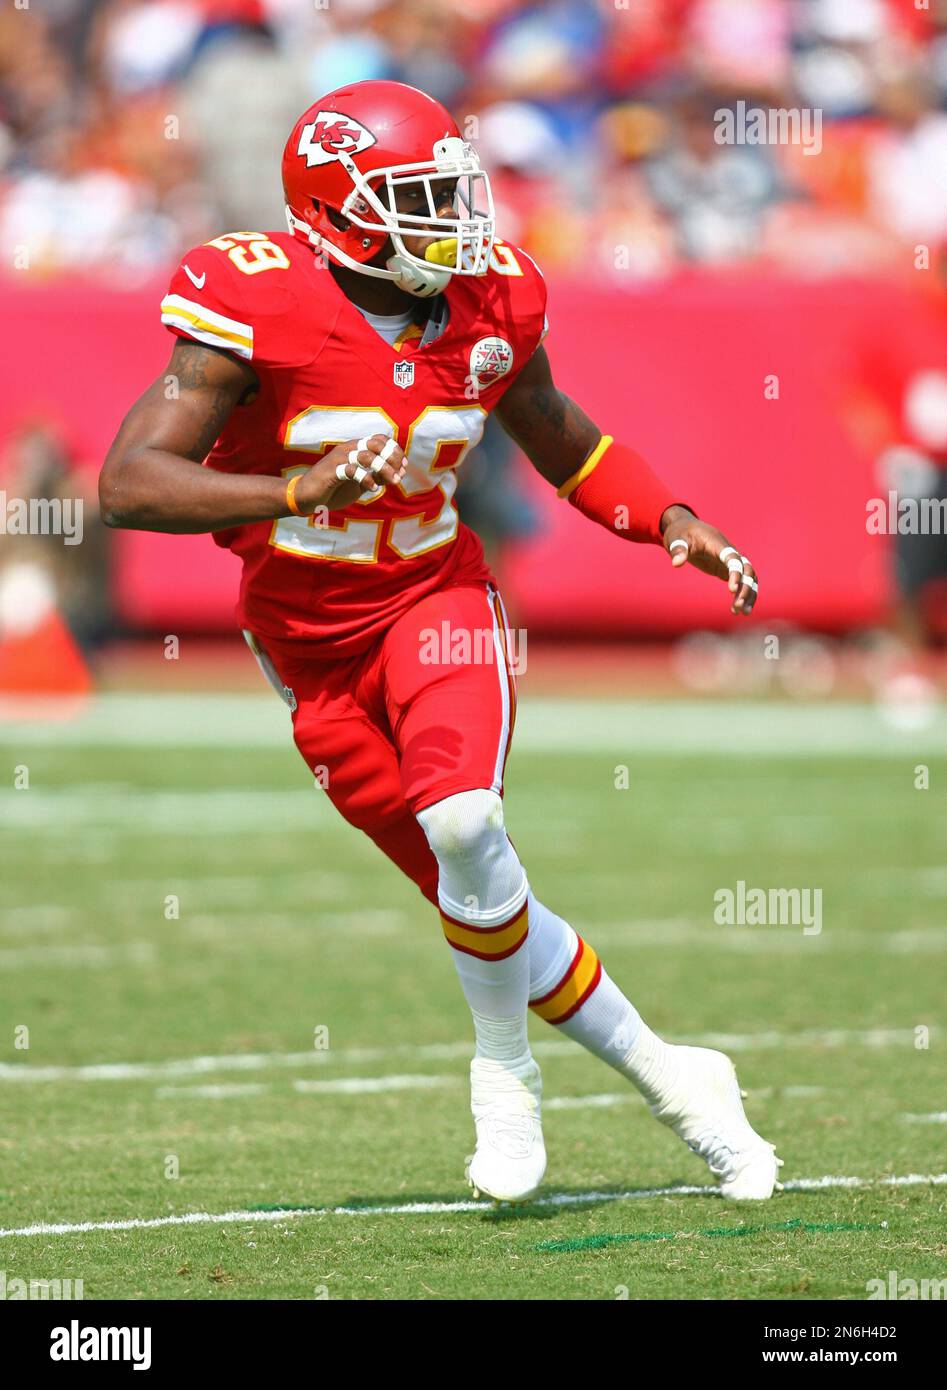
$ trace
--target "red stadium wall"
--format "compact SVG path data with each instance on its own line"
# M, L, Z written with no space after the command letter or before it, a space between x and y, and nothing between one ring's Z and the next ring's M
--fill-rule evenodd
M840 629L882 619L892 594L888 544L866 532L866 500L881 491L875 461L881 448L899 435L904 378L918 365L947 364L947 327L930 301L884 285L691 277L635 293L563 284L551 290L549 350L558 381L606 431L635 446L699 514L719 525L752 557L764 581L759 621L782 619L817 628ZM621 544L547 493L543 500L544 533L517 549L504 576L511 597L530 626L653 633L729 623L719 592L694 571L672 572L663 551Z
M688 275L673 282L636 291L571 283L551 284L549 350L559 382L607 431L636 446L701 514L722 524L756 561L765 581L760 621L781 619L833 630L881 619L891 596L887 544L865 532L865 500L883 491L873 464L879 448L898 434L899 399L906 374L919 364L945 366L947 334L935 303L890 286L850 282L810 283ZM162 286L123 292L76 284L27 287L8 282L0 286L3 321L16 324L0 394L0 430L6 438L21 420L41 414L61 424L74 450L91 467L96 467L128 407L166 362L171 340L156 318ZM504 558L503 582L517 621L537 630L658 633L726 623L720 592L692 572L672 573L663 552L622 544L582 519L530 473L544 530ZM120 533L115 537L118 610L128 625L171 631L229 628L237 582L237 564L207 538ZM766 380L778 383L778 399L767 399Z

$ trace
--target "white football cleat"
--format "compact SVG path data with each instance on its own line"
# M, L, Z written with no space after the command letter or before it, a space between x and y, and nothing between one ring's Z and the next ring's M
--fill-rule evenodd
M746 1117L734 1065L729 1057L719 1051L689 1046L675 1046L674 1052L677 1065L674 1079L663 1096L649 1107L656 1118L673 1129L695 1154L704 1159L717 1181L722 1196L732 1201L765 1200L772 1196L782 1161L776 1157L774 1147L755 1132Z
M467 1177L476 1197L483 1194L498 1201L525 1202L535 1193L545 1173L546 1157L541 1124L541 1076L538 1064L531 1057L520 1065L511 1065L484 1058L474 1058L471 1064L471 1104L476 1130L476 1151L470 1162Z

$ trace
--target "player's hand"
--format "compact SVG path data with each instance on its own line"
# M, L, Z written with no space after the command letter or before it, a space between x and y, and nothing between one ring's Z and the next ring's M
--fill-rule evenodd
M319 506L341 509L388 484L397 484L403 478L406 466L404 454L399 445L385 435L377 434L372 436L342 443L328 453L301 476L295 492L295 501L302 512L310 514Z
M685 508L673 505L663 516L663 543L676 569L690 563L706 573L726 581L733 599L730 612L748 616L754 607L758 593L758 578L754 567L746 555L740 553L719 530L695 517Z

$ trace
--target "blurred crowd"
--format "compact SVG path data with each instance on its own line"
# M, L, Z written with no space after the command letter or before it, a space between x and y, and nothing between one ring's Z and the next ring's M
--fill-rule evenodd
M448 104L493 175L502 235L531 249L544 267L655 278L687 262L779 265L810 274L857 269L875 273L910 271L914 246L947 244L947 0L425 0L15 0L0 14L0 253L5 268L108 274L130 282L162 272L182 248L228 229L283 227L278 157L297 114L325 91L359 78L390 77L422 87ZM818 153L798 143L719 143L719 113L740 101L752 108L808 109L822 121Z

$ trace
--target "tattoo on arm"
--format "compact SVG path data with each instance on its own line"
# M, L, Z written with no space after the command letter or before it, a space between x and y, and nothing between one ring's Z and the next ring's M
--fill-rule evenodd
M544 349L539 348L497 407L496 413L503 428L523 450L541 476L558 487L576 472L597 444L602 432L577 404L554 385Z
M232 412L234 401L232 392L217 387L207 403L207 414L199 435L187 456L196 462L202 462L209 453L220 436L228 419Z
M186 391L202 390L207 384L207 364L212 350L195 345L179 343L174 350L171 361L169 375L175 378L179 390Z
M258 391L258 381L251 367L225 351L182 339L175 346L167 373L181 396L195 394L201 397L202 417L198 432L191 445L181 455L200 463L210 451L221 433L234 407L254 399Z
M179 339L175 345L169 365L169 374L175 378L181 390L202 390L208 386L225 380L236 385L242 378L243 388L240 399L246 395L259 389L259 382L255 372L249 362L239 358L224 349L202 344L186 339Z

